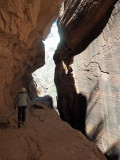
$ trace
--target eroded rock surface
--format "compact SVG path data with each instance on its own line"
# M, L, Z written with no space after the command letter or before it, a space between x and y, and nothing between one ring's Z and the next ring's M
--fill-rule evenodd
M78 131L73 129L66 123L62 121L54 110L50 109L44 105L37 103L38 107L37 109L33 108L32 107L31 111L27 110L27 117L26 124L19 129L16 128L17 124L16 118L16 113L13 113L12 117L9 117L9 124L8 128L2 128L2 130L0 125L0 159L16 160L54 160L84 160L104 160L106 159L102 153L96 146L95 144L89 141Z
M78 93L83 93L86 97L88 101L87 108L87 113L86 128L88 135L93 136L96 142L102 149L105 152L114 145L116 152L120 151L120 108L120 72L120 44L119 46L120 40L120 10L119 12L120 4L120 0L116 5L108 22L103 31L97 39L92 42L86 50L79 55L74 57L74 71L76 79L76 85ZM99 126L97 135L94 137L94 135L97 129L97 126Z
M57 87L58 97L58 107L62 119L68 122L71 126L80 130L87 136L99 145L103 152L107 152L109 149L109 154L113 154L120 151L120 135L119 137L120 130L119 126L120 126L119 120L120 114L119 104L120 98L119 72L120 66L120 57L119 55L120 49L119 45L120 41L120 1L111 0L111 1L98 0L94 1L89 0L87 1L84 0L80 2L68 0L64 2L60 13L58 25L59 27L59 31L61 34L61 41L54 57L56 64L55 78L55 82ZM96 37L99 35L98 39Z
M0 101L0 114L4 114L8 113L13 107L13 100L18 91L23 84L28 90L31 98L34 98L36 95L35 85L31 77L31 73L40 67L44 65L45 58L44 47L42 40L44 40L49 32L51 26L54 21L57 18L60 5L62 1L60 0L51 0L53 1L48 0L44 1L45 0L18 0L20 1L12 0L1 0L0 3L0 94L1 92Z

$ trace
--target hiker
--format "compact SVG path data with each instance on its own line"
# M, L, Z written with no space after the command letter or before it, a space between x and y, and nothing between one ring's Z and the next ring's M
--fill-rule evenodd
M21 124L24 124L25 120L25 113L27 105L28 103L30 106L30 101L29 97L25 88L21 88L20 92L18 94L15 99L14 104L14 108L15 110L17 106L18 110L18 128L21 128Z

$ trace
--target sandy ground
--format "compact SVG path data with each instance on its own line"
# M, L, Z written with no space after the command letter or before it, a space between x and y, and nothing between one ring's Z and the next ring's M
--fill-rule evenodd
M18 130L17 125L17 109L9 118L1 119L5 122L0 123L0 160L105 160L105 158L99 149L93 143L88 141L80 132L71 128L67 123L62 121L54 110L42 105L40 108L32 108L31 111L28 108L26 111L26 124L21 126ZM2 125L6 123L6 126Z

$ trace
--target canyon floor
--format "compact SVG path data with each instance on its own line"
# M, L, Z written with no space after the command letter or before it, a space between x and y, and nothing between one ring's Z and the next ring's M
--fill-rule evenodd
M67 123L62 121L54 110L49 108L46 106L39 103L38 103L33 107L30 110L29 106L26 111L26 124L21 127L22 128L17 128L17 110L14 111L11 115L7 117L1 118L0 123L0 160L69 160L104 160L105 158L101 151L97 148L95 144L87 140L86 137L81 134L81 132L74 129L70 127Z

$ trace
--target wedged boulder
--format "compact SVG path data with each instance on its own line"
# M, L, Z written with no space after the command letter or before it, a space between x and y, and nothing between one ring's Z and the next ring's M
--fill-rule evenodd
M33 104L34 106L38 104L39 106L39 103L47 106L50 108L53 108L53 100L51 96L47 95L43 97L37 97L33 100Z

